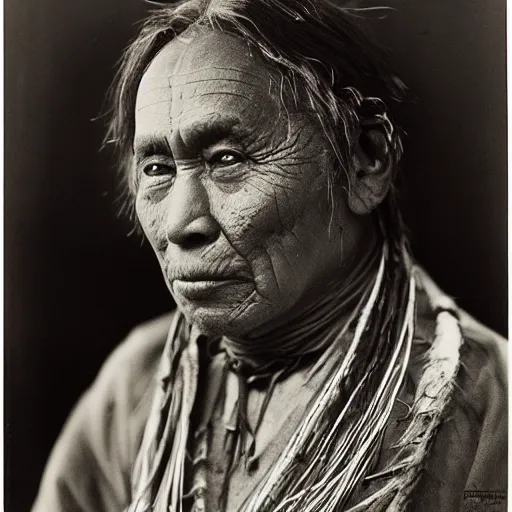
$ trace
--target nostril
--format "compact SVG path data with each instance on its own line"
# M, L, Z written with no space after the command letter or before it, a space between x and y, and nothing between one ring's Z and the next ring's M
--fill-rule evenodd
M206 245L213 241L209 235L202 233L194 232L196 233L191 233L182 239L180 246L181 245L183 249L192 249Z

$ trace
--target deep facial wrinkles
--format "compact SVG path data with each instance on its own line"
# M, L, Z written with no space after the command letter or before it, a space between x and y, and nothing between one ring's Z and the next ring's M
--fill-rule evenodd
M324 199L328 196L329 152L323 133L313 116L282 101L275 74L257 58L249 56L245 42L223 33L206 32L190 40L187 45L175 40L162 50L149 67L139 89L136 119L136 137L166 137L174 155L177 170L175 185L169 180L167 189L161 188L157 196L150 192L151 177L142 175L137 202L137 211L142 225L159 258L165 276L179 306L188 318L206 331L241 336L285 316L308 298L312 290L321 288L322 281L338 272L340 240L329 234L328 228L331 209ZM182 288L172 286L173 279L199 270L206 272L250 276L250 282L235 282L199 301L181 294ZM210 219L194 225L217 224L219 233L211 241L192 246L166 241L166 224L188 228L184 220L195 221L191 213L196 208ZM235 163L226 167L219 165L215 159L220 151L237 151ZM203 134L214 127L227 130L218 143ZM177 189L186 194L201 192L201 196L179 197L179 208L171 210ZM162 109L154 108L167 100L168 119L162 117ZM156 77L169 83L167 91L161 87ZM195 197L205 203L194 206ZM184 172L190 185L186 185Z

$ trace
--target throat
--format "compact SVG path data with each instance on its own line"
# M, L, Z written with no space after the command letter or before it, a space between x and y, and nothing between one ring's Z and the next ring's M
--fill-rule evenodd
M273 328L250 334L242 338L223 338L222 345L228 356L233 370L246 376L268 374L283 371L292 370L313 361L331 345L341 330L353 316L373 282L377 271L381 246L377 245L355 264L345 278L334 278L322 286L323 290L319 292L294 314L290 315Z

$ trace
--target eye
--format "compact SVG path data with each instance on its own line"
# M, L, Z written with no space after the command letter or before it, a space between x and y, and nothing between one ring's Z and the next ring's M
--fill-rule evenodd
M241 153L231 150L222 150L213 154L209 162L215 165L227 167L228 166L234 165L243 161L245 157Z
M151 177L169 175L173 175L176 169L174 165L155 162L146 164L142 168L142 172L148 176Z

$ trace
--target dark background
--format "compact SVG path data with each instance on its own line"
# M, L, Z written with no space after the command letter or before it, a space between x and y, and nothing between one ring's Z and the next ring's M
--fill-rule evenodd
M5 481L6 512L27 511L33 501L45 460L69 410L85 387L92 381L102 361L133 326L170 308L171 303L150 249L137 238L128 236L129 224L116 218L116 177L108 153L98 151L103 135L103 123L90 121L99 114L120 51L135 33L134 23L148 11L140 0L5 0ZM399 8L378 24L381 40L393 49L398 70L411 90L410 101L398 116L407 133L404 175L407 187L403 195L407 223L412 229L414 252L444 289L475 316L504 335L507 329L507 232L505 0L397 0L385 2Z

